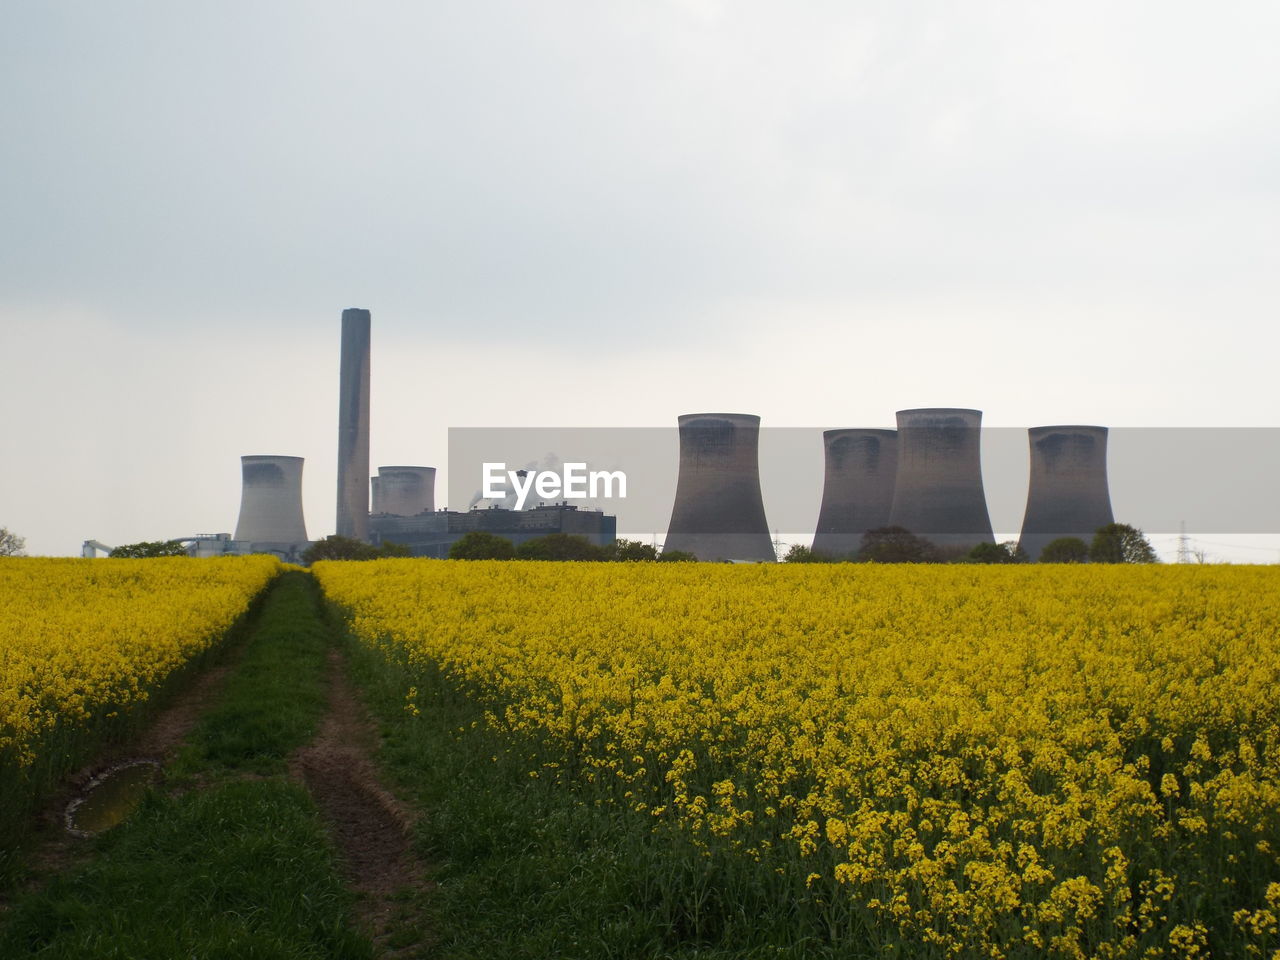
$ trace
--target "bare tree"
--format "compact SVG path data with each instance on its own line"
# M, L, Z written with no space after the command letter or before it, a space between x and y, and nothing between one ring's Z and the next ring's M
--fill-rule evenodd
M4 527L0 527L0 556L24 556L25 538L21 537Z

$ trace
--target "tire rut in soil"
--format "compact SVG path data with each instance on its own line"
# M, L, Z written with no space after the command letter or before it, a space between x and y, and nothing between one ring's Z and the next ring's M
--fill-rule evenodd
M347 880L359 895L356 907L360 923L380 946L385 945L399 908L398 892L423 886L423 871L411 849L412 816L381 784L372 760L376 739L375 728L345 672L341 652L331 648L328 655L328 702L326 716L314 740L290 758L290 774L305 784L329 826Z
M68 805L95 777L124 760L138 759L156 762L163 768L170 762L203 713L217 701L226 680L240 658L238 649L229 662L219 663L204 670L132 740L105 748L91 762L74 773L49 798L42 806L36 820L30 848L26 854L31 877L19 889L26 893L37 890L53 875L64 872L85 859L90 851L83 839L72 836L65 828L65 811ZM0 898L0 913L8 906Z

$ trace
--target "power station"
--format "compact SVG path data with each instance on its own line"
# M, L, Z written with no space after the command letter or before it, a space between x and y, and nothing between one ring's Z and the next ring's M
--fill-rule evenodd
M397 465L380 467L377 477L370 477L370 386L371 314L367 309L351 308L342 311L340 341L336 526L338 535L379 545L391 541L408 547L414 556L445 557L452 543L471 531L485 530L519 542L552 533L580 534L599 546L612 543L616 534L615 517L566 503L540 504L522 512L495 508L462 512L435 509L435 467ZM242 457L243 486L241 511L234 538L225 534L199 539L200 554L269 552L296 562L308 545L301 499L302 457Z
M962 408L920 408L897 411L897 430L862 428L833 429L823 432L824 474L821 504L812 546L815 553L846 558L858 550L868 529L899 526L955 555L994 538L983 485L980 453L981 411ZM491 507L466 511L436 510L434 466L380 466L377 477L370 477L370 310L350 307L341 313L337 462L336 526L338 535L375 544L404 543L414 556L445 557L452 543L470 531L488 531L518 542L552 533L578 534L601 546L614 541L617 518L567 502L539 503L525 511ZM679 469L664 552L681 551L705 561L769 562L776 559L761 492L759 457L760 417L746 414L701 412L678 417ZM1096 530L1113 520L1107 479L1107 427L1068 425L1029 429L1031 469L1020 545L1034 561L1050 541L1068 535L1088 540ZM242 493L236 532L185 538L193 555L268 552L296 562L308 544L302 501L303 458L293 456L255 455L241 457ZM110 549L90 539L83 545L86 557Z
M980 452L981 411L961 408L922 408L897 411L898 461L889 525L905 528L950 552L962 552L979 543L995 543L981 475Z
M846 557L860 549L864 532L889 525L897 471L898 439L896 430L880 429L836 429L823 432L825 467L822 501L812 551L832 557Z
M443 509L408 517L385 514L371 517L371 526L375 544L391 542L406 547L413 557L446 558L453 543L469 532L481 531L505 538L517 545L528 540L556 533L582 536L596 546L606 546L616 539L616 518L595 510L585 510L563 501L519 510L491 507L457 511Z
M613 542L616 536L615 518L599 511L582 509L567 503L539 503L530 509L514 510L492 507L462 511L435 508L435 468L418 466L382 466L373 481L373 512L369 519L370 537L375 544L393 543L406 547L413 556L447 558L451 545L470 531L482 531L501 536L516 544L553 533L563 533L583 536L595 545L603 546Z
M683 415L678 418L680 456L676 494L664 550L689 552L701 560L775 561L776 557L766 518L760 484L758 456L759 417L754 415L713 413Z
M1030 468L1027 503L1019 543L1032 561L1037 560L1047 544L1060 537L1076 537L1088 544L1097 529L1113 522L1108 483L1106 458L1108 431L1106 427L1072 425L1029 428Z

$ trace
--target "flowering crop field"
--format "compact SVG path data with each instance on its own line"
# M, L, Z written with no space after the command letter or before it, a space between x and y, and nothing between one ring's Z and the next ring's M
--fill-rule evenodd
M29 767L38 757L42 742L54 731L70 734L106 713L122 712L147 699L152 689L175 669L219 639L281 567L275 557L259 556L210 560L179 558L143 560L0 558L0 770Z
M494 735L527 744L528 776L556 779L712 856L748 865L778 896L818 911L823 939L870 954L1007 957L1280 957L1280 713L1280 570L1274 567L583 564L386 560L366 564L320 563L314 568L329 598L348 610L354 634L403 670L407 710L415 711L419 686L439 682L482 705Z

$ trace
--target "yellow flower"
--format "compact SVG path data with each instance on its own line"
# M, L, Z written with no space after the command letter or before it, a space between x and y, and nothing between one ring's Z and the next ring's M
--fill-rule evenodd
M347 610L354 635L405 671L405 684L440 683L473 699L500 741L519 745L531 768L593 792L594 802L644 814L645 829L682 831L703 853L738 857L783 896L830 876L842 902L822 905L892 931L931 956L1051 955L1110 958L1207 955L1209 933L1189 905L1209 897L1213 916L1242 915L1227 934L1249 947L1280 911L1280 885L1260 904L1256 883L1214 883L1207 877L1274 877L1273 831L1280 806L1280 729L1273 706L1280 671L1280 570L1273 567L945 566L588 564L384 560L371 563L319 563L314 569L329 598ZM1169 849L1176 849L1186 874L1167 872Z

